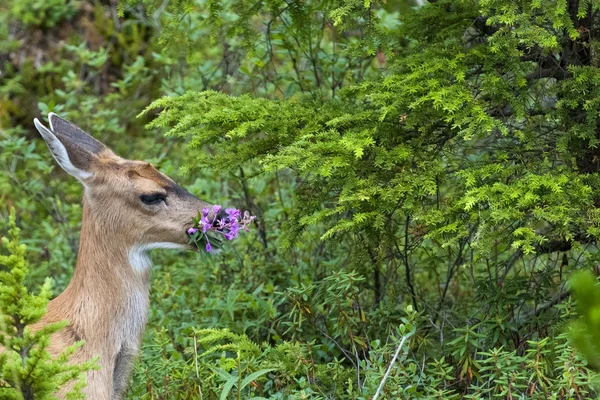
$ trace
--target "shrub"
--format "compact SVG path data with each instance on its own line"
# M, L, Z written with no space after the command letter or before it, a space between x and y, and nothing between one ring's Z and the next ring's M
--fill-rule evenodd
M0 255L0 330L0 352L0 397L4 399L22 399L27 400L56 398L52 395L64 385L70 382L74 383L71 390L66 394L66 398L71 399L83 398L81 390L85 385L85 372L94 367L93 361L77 365L68 364L68 359L83 342L80 342L68 347L56 358L52 359L48 350L51 335L58 332L67 325L68 321L50 324L34 331L29 328L41 319L46 311L46 306L51 295L51 280L47 278L38 295L32 294L24 284L30 268L25 257L26 246L19 244L20 234L16 224L16 216L13 208L10 216L9 227L9 237L2 237L2 244L8 251L9 255Z

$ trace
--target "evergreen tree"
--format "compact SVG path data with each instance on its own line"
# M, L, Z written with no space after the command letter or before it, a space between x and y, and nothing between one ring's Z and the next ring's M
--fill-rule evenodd
M68 399L82 399L81 390L85 385L84 372L95 366L93 361L78 365L68 364L69 357L83 343L78 343L68 348L55 359L51 358L47 350L51 336L67 325L67 321L47 325L33 333L28 327L39 321L46 311L46 306L51 295L51 280L48 278L37 296L30 292L24 284L30 268L26 259L26 246L19 243L20 231L16 224L15 210L12 209L9 222L9 237L2 237L2 244L8 251L8 255L0 255L0 398L17 400L54 399L54 394L68 382L73 381L72 390L66 395Z
M595 253L589 253L598 233L598 126L599 75L596 35L600 2L592 1L437 1L401 15L398 27L384 32L379 29L375 3L333 2L322 15L342 33L363 24L365 37L360 46L348 46L341 52L348 57L362 51L363 58L374 52L373 43L391 65L379 78L354 79L349 72L340 92L324 91L325 82L281 100L236 96L207 91L162 98L150 107L162 110L150 127L172 126L168 135L190 137L190 147L212 146L213 153L200 152L186 170L209 167L234 171L246 163L255 162L264 172L291 169L302 183L296 187L297 206L287 225L291 241L300 229L323 221L329 228L321 239L339 238L355 242L358 257L369 248L373 263L364 271L374 277L371 283L375 293L385 293L385 282L375 279L376 272L386 268L390 256L405 264L409 291L411 276L435 267L440 257L451 257L438 310L444 304L446 292L462 265L494 262L493 280L485 270L476 283L498 285L507 277L522 277L536 259L558 257L560 270L576 266L569 250L586 248L584 264L589 265ZM246 1L233 2L242 21L249 21L253 15L286 21L310 40L312 28L301 25L315 9L311 2L296 4L293 10L274 1L252 9ZM539 301L560 291L560 285L551 285L528 300ZM324 49L315 69L324 73L327 53ZM215 26L223 23L216 13ZM559 268L545 271L553 275Z

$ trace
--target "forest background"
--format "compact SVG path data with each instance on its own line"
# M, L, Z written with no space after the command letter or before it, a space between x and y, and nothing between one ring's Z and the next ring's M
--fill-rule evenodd
M418 399L580 399L597 397L596 375L569 343L566 325L578 317L567 282L577 269L600 274L597 238L600 234L600 118L600 0L444 0L431 2L348 0L98 0L3 0L0 4L0 234L6 238L0 253L15 257L0 259L0 277L36 294L49 276L54 296L62 291L73 275L81 217L81 186L57 167L31 121L52 111L69 119L127 158L147 160L207 201L248 210L257 217L253 229L216 256L161 250L154 253L149 324L126 398L130 399L247 398L296 399L372 399L397 349L398 353L379 398ZM9 244L12 207L26 253ZM11 399L23 395L0 374L0 393ZM8 311L10 301L0 293L1 307ZM39 306L51 294L46 283Z

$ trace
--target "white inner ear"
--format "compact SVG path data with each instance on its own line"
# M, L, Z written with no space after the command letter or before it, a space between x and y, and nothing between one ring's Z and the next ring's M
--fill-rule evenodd
M185 249L186 245L169 242L156 242L146 244L136 245L131 248L128 253L129 262L133 269L138 272L143 272L149 269L152 265L148 250L155 249Z
M79 180L82 181L91 177L92 173L81 169L73 165L68 155L66 148L52 132L39 122L37 118L33 120L36 127L46 142L53 156L58 163L65 171Z

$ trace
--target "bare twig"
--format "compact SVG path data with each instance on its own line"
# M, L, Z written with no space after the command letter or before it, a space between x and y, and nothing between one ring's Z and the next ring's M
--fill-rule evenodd
M404 335L400 343L397 348L395 353L390 363L386 372L383 377L381 382L373 398L373 400L377 400L378 396L379 398L380 393L383 388L388 377L392 367L396 360L404 343L408 336L409 335Z
M568 298L571 294L570 290L566 289L567 286L565 282L561 288L559 292L555 294L551 299L537 306L532 310L524 315L516 321L518 326L531 322L532 319L537 317L544 312L548 310Z
M203 399L203 395L200 382L199 371L198 363L197 344L197 339L196 332L194 332L194 338L193 336L194 342L194 349L195 359L194 357L196 373L198 380L198 387L200 398L201 400Z

